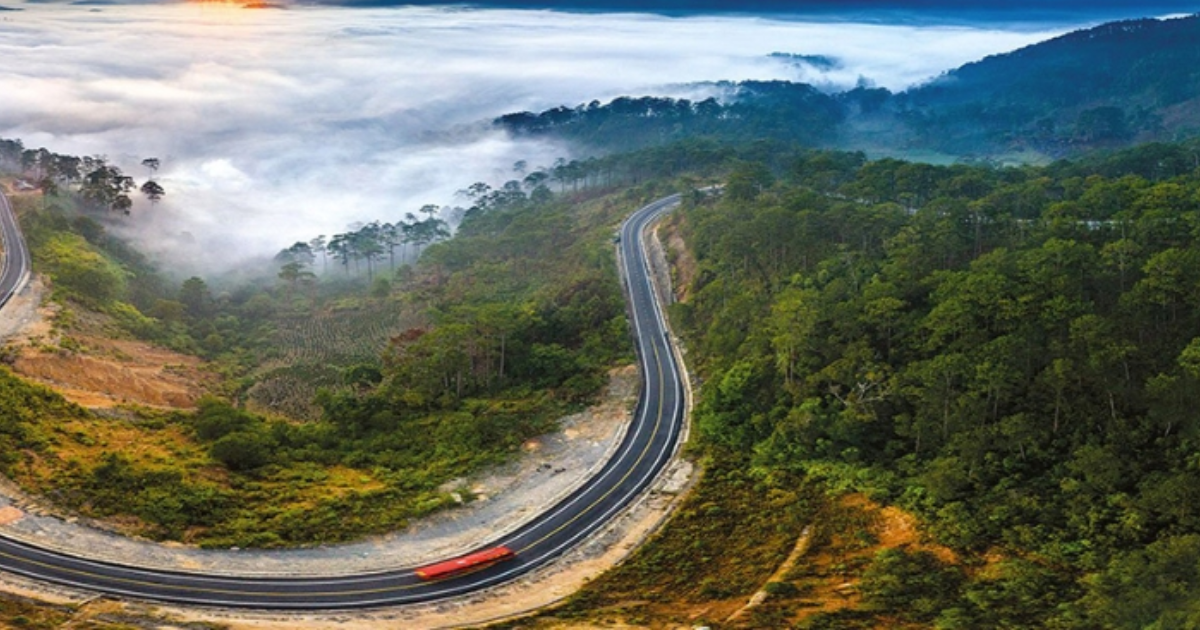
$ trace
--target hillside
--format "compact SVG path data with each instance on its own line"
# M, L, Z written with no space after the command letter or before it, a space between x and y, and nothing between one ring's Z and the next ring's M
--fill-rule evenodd
M139 220L108 203L88 203L80 160L6 140L0 168L44 184L13 199L50 304L42 328L10 340L3 357L20 375L45 383L88 409L46 395L69 412L57 418L33 412L4 418L15 445L0 456L0 472L58 508L143 536L207 546L272 547L330 543L396 530L412 519L471 498L448 489L477 471L518 457L527 440L554 430L558 419L584 406L603 389L609 368L629 362L628 331L612 252L611 235L629 208L657 193L675 172L721 169L732 154L718 147L689 146L575 165L576 178L552 193L540 171L496 189L476 183L453 239L433 206L396 223L372 222L346 232L289 245L274 258L231 278L171 278L105 228L106 224ZM0 401L42 396L42 391L10 376L12 393Z
M984 146L994 149L1029 147L1056 155L1087 148L1120 146L1148 140L1168 140L1195 135L1200 129L1200 16L1169 20L1142 19L1102 25L960 67L927 84L895 96L891 108L917 135L921 145L954 153L972 152Z
M1165 20L1146 19L1110 23L959 67L924 85L896 94L864 85L841 94L826 94L811 86L784 82L715 83L701 86L720 96L696 102L657 97L621 97L605 105L598 102L537 112L514 113L497 118L494 124L518 135L547 135L572 141L596 152L616 151L698 137L747 143L767 138L812 146L862 150L884 154L935 152L953 158L1000 158L1016 151L1050 158L1077 155L1095 149L1121 148L1148 141L1172 141L1200 134L1200 25L1200 16Z
M1200 508L1195 450L1200 434L1200 317L1200 247L1194 229L1200 178L1190 164L1173 160L1194 147L1162 146L1043 168L939 167L887 159L867 163L851 154L812 152L771 183L754 164L736 170L720 199L693 197L669 229L688 245L673 256L693 280L670 314L699 379L692 449L706 465L705 478L658 540L532 628L574 619L666 629L692 623L738 628L1107 628L1190 627L1200 596ZM865 504L860 495L916 515L923 533L899 542L867 517L848 515L842 507ZM775 572L808 527L814 537L794 569ZM758 587L769 593L768 603L737 619L730 619Z
M825 144L835 141L835 131L844 118L843 106L834 98L806 84L748 81L737 83L718 83L710 86L729 95L727 102L719 102L715 97L696 102L683 99L648 97L632 98L622 97L602 106L598 101L572 108L558 107L540 113L522 112L507 114L496 119L493 124L519 136L553 135L592 151L625 151L699 138L728 142L742 142L769 139L780 143Z
M555 137L600 155L518 173L501 187L473 184L454 238L433 206L425 219L374 223L292 244L244 284L167 277L104 230L125 193L90 200L62 157L10 145L9 167L40 184L19 202L37 261L52 290L53 329L3 353L16 370L0 369L0 473L74 513L115 522L127 532L205 546L275 547L326 544L388 531L469 497L460 480L511 457L601 390L607 369L629 361L625 314L611 257L613 228L631 206L668 191L683 190L683 206L662 230L680 299L668 312L698 382L689 450L705 473L670 524L628 561L528 627L578 622L665 628L694 625L773 628L1190 627L1200 610L1200 210L1200 17L1113 23L972 63L898 95L864 86L838 95L787 82L717 83L718 97L696 101L647 97L504 115L494 123L516 136ZM154 344L192 355L163 354L152 369L187 375L196 388L167 405L139 399L114 411L51 392L64 381L43 368L45 388L22 381L40 365L147 354ZM866 157L866 153L935 152L966 163L944 166ZM1033 158L1070 157L1044 166L993 167L1016 151Z

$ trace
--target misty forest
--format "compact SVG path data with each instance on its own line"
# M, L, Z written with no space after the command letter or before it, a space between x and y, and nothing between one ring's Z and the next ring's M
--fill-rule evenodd
M0 139L0 175L30 249L46 325L0 348L0 472L53 513L126 535L211 549L283 549L364 540L477 501L470 479L526 457L529 440L560 430L559 420L601 400L611 373L637 359L616 257L617 228L634 209L677 192L682 204L653 228L672 282L666 315L687 361L695 397L683 456L697 471L666 522L622 561L549 610L489 627L938 628L1187 628L1200 626L1200 104L1200 17L1129 20L1089 27L967 63L916 86L881 87L864 78L845 86L772 79L697 81L686 94L634 94L524 111L490 112L478 126L529 149L477 178L466 177L440 205L390 198L386 212L331 229L299 211L268 254L233 256L217 265L187 265L148 246L170 204L183 209L196 181L168 176L177 157L70 155L29 138ZM84 394L62 372L103 372L158 352L171 395L100 383ZM59 628L77 611L0 597L0 626ZM847 63L837 56L774 52L769 63L834 74ZM355 173L384 180L380 163L364 160ZM113 618L87 627L118 628L134 618Z

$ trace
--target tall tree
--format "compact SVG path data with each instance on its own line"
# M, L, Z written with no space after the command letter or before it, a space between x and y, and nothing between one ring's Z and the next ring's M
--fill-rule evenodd
M327 272L327 258L328 256L327 243L325 235L319 235L308 242L310 251L316 254L320 254L322 258L322 273Z
M58 194L58 186L52 178L47 176L42 178L38 183L38 187L41 192L43 211L47 206L49 196Z
M132 178L123 174L119 168L108 164L101 158L92 158L93 167L83 179L80 191L84 199L98 206L120 211L127 214L133 203L127 194L134 188L134 182Z
M144 195L150 200L152 205L157 204L165 194L165 191L162 186L153 180L147 180L140 188L141 193Z
M188 315L194 318L202 317L209 312L212 302L212 298L207 285L200 277L191 277L184 281L180 289L179 300L184 306Z

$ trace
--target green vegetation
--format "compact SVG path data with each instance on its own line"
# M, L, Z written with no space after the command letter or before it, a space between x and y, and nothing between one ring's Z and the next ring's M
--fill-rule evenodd
M622 216L678 176L692 185L719 172L728 184L718 200L692 191L677 222L698 263L690 300L670 308L702 379L692 447L707 467L699 487L653 542L552 615L570 620L605 611L635 622L691 621L659 603L726 607L763 587L773 600L737 623L754 627L854 628L881 627L1190 628L1200 617L1200 415L1200 176L1197 144L1159 144L1037 168L940 167L833 152L798 152L785 143L933 151L983 160L1014 151L1059 155L1195 135L1197 18L1112 24L962 67L943 79L898 95L864 86L835 96L783 81L721 84L726 101L636 98L503 116L495 124L518 135L555 135L598 150L642 150L527 169L497 189L479 182L463 191L470 208L425 208L394 222L374 222L284 248L256 284L168 278L102 227L114 212L130 214L136 189L154 205L167 193L151 179L140 186L103 158L74 158L0 139L0 166L21 174L42 195L19 202L38 269L49 276L67 328L75 308L104 313L115 330L209 359L225 380L194 412L129 411L122 419L102 419L0 369L0 471L84 514L123 519L143 534L216 546L280 546L338 541L391 529L455 501L445 483L506 458L600 389L605 369L631 357L609 238ZM931 535L957 554L903 546L794 571L765 584L805 526L816 521L813 547L873 549L872 529L832 504L824 490L853 490L919 514ZM855 606L804 615L816 574L855 579ZM452 240L440 211L462 219Z
M1200 19L1194 16L1170 20L1141 19L1112 23L1072 33L1007 54L992 56L951 71L943 78L897 96L896 113L920 145L957 154L976 153L987 147L1029 147L1054 155L1156 140L1174 140L1194 136L1200 129L1200 120L1194 115L1200 80L1196 47L1190 45L1200 33Z
M559 107L539 113L524 112L509 114L496 119L495 124L515 134L528 135L552 134L594 149L625 151L698 138L707 138L734 143L770 139L776 142L814 144L835 141L837 127L845 119L845 112L837 99L808 85L777 81L748 81L739 83L722 83L712 86L729 93L728 104L723 104L711 97L699 102L657 97L621 97L603 105L597 101L574 108ZM560 180L571 175L569 167L565 174L556 169L552 174Z
M826 504L820 485L784 475L768 480L748 474L748 460L738 453L722 452L706 459L706 473L665 527L622 564L593 581L563 605L532 620L523 620L504 627L519 628L559 627L563 624L584 620L603 623L614 620L651 627L677 627L681 624L718 625L729 612L728 607L712 604L732 600L740 607L769 577L790 552L800 532ZM791 583L770 588L787 591ZM779 627L777 618L763 627ZM699 616L690 612L693 608L703 611Z
M63 628L71 628L75 630L135 630L145 628L170 627L185 630L218 630L227 629L228 625L205 622L185 622L163 615L127 607L102 609L98 611L91 607L74 605L50 604L0 592L0 627L13 630L55 630Z
M570 613L611 606L630 600L660 601L667 598L695 602L723 599L738 595L748 596L758 589L790 552L797 534L813 517L824 501L816 486L793 479L778 479L768 483L745 474L746 461L731 452L712 459L703 479L685 505L672 519L671 529L688 535L663 535L656 538L643 550L617 569L604 575L577 596L562 611Z
M11 477L22 460L22 452L43 450L48 438L40 426L44 422L89 417L86 411L65 401L48 389L25 383L16 377L6 368L0 367L0 472Z
M706 381L694 416L702 445L752 454L754 470L764 478L785 474L822 478L835 487L856 488L921 513L937 539L976 559L991 551L1010 558L1000 571L973 575L925 566L936 560L916 554L881 556L863 580L866 602L878 614L946 627L975 627L1008 618L1016 628L1034 625L1138 627L1184 618L1197 598L1195 569L1185 561L1166 566L1167 558L1186 557L1200 524L1192 504L1197 417L1197 250L1199 178L1187 165L1188 146L1154 146L1088 163L1001 170L966 166L938 167L887 160L865 163L850 155L813 153L769 187L751 168L733 176L724 200L687 207L684 224L701 268L693 302L674 306L672 316L687 330ZM1115 163L1151 177L1112 170ZM733 187L738 178L761 185Z
M939 167L888 160L868 162L859 154L809 152L784 170L745 162L731 173L721 199L690 194L676 221L696 257L691 300L670 307L701 377L693 447L709 468L700 486L653 542L559 609L528 622L529 627L553 627L557 619L617 620L656 626L701 621L718 625L764 583L808 522L812 524L812 549L781 582L766 585L770 600L729 626L767 628L1188 627L1200 595L1196 560L1200 522L1194 513L1197 410L1198 248L1200 174L1193 170L1192 145L1147 145L1128 151L1040 168ZM934 550L916 540L877 548L876 527L821 497L820 493L854 491L917 513L931 537L954 550Z
M4 627L19 628L27 628L33 630L51 630L62 627L71 619L73 611L64 607L53 607L6 595L0 595L0 624L8 624Z
M22 141L0 138L0 167L5 171L22 175L27 185L41 193L44 198L69 190L73 186L79 200L93 211L114 211L129 215L134 204L129 194L137 188L154 204L166 194L165 188L150 178L139 189L135 180L102 156L79 157L54 153L44 148L34 149L24 147ZM147 158L141 163L154 173L160 167L158 158Z
M515 134L551 136L576 142L599 151L619 151L705 137L726 142L752 142L764 139L822 147L866 150L875 155L940 155L952 162L955 158L996 161L1081 155L1093 150L1126 147L1150 141L1176 141L1196 136L1200 129L1197 104L1200 58L1194 43L1200 35L1200 16L1168 20L1146 19L1114 23L1072 33L1010 53L992 56L950 71L930 82L896 94L865 84L838 94L826 94L807 84L752 81L703 85L722 96L697 102L655 97L621 97L606 104L595 102L543 111L512 113L496 119L495 124ZM776 54L770 56L779 63L829 63L833 60Z
M101 226L106 221L65 178L61 188L15 199L39 269L48 275L62 309L56 326L67 335L54 352L88 352L68 338L79 313L102 313L112 334L133 336L207 358L223 379L196 412L127 410L118 418L63 417L36 410L11 417L9 473L22 483L85 515L114 519L142 535L212 546L265 547L335 542L400 528L413 518L469 498L445 484L512 456L527 439L554 429L556 419L592 399L604 384L607 368L633 360L611 244L612 232L630 209L660 192L655 183L607 197L607 191L642 164L654 164L638 177L721 169L737 152L703 142L650 150L618 160L591 162L578 178L549 191L550 176L539 170L494 190L481 182L464 191L471 207L448 211L462 217L456 237L448 240L439 209L431 206L394 224L374 222L345 233L294 244L281 251L259 282L232 283L195 277L173 282Z

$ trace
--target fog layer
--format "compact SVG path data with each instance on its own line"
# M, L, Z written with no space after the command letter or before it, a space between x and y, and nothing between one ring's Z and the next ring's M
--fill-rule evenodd
M26 3L21 12L4 12L0 29L0 135L61 153L103 154L140 180L147 175L138 165L144 157L160 157L166 198L155 207L140 199L125 223L148 250L184 261L194 268L218 269L250 254L270 254L298 239L339 232L355 221L396 220L425 204L452 204L455 191L475 181L504 182L518 159L537 167L569 155L569 148L506 138L480 123L505 112L608 99L622 94L695 96L688 82L757 79L802 80L847 87L862 77L897 90L968 61L1052 37L1076 25L944 27L782 21L745 17L669 18L639 15L588 15L502 10L296 8L287 10L247 10L214 4L86 7ZM766 57L773 52L829 55L841 64L826 74Z

